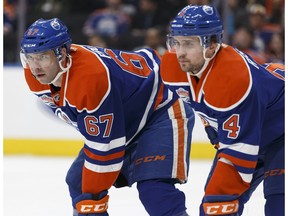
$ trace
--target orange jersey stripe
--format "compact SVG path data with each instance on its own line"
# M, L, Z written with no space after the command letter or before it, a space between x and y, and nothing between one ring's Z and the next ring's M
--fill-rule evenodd
M279 74L276 72L278 69L283 71L285 70L285 66L283 64L277 63L271 63L265 67L268 71L278 78L283 80L284 81L285 81L285 77L280 74Z
M233 163L234 164L238 166L241 166L247 168L255 168L257 163L257 161L249 161L242 159L237 158L230 155L224 153L220 153L218 157L220 158L222 157L227 159Z
M84 148L84 151L86 155L90 158L94 160L103 161L111 160L123 157L125 153L125 151L124 150L120 152L115 153L104 156L94 154L90 151L88 149Z
M277 63L271 63L273 64L269 64L266 68L267 69L270 71L273 71L277 69L285 70L285 66L283 64Z
M154 110L156 110L159 104L162 102L163 98L164 85L162 82L161 85L157 95L157 98L154 106Z
M172 107L174 112L175 118L177 121L178 139L178 144L177 142L178 148L178 155L177 172L176 177L182 180L186 179L186 174L184 165L185 161L184 147L185 143L185 131L182 129L185 128L184 121L181 111L179 100L177 100L173 105Z

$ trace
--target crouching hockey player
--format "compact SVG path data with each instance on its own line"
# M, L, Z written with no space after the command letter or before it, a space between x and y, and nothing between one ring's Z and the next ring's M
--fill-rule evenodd
M199 115L204 123L208 136L217 149L213 165L207 179L204 196L200 209L200 215L226 215L233 216L242 214L244 206L257 186L264 180L265 216L284 216L284 66L280 64L271 64L259 65L248 55L228 45L222 43L223 25L215 8L207 5L198 6L189 5L182 9L170 24L171 31L168 37L167 43L170 53L165 54L162 60L161 69L164 81L172 87Z
M175 187L175 183L185 183L188 176L191 135L194 124L194 115L191 109L175 94L164 85L159 70L160 60L158 54L150 49L143 49L133 52L123 51L83 45L72 44L67 28L60 19L55 18L48 20L40 19L33 23L24 34L21 45L21 57L25 72L25 77L30 90L44 102L60 118L76 128L82 134L85 141L82 149L69 170L66 179L69 189L75 216L107 216L108 202L109 197L108 192L112 185L116 187L130 186L136 182L139 193L139 198L150 216L186 216L185 197L184 193Z

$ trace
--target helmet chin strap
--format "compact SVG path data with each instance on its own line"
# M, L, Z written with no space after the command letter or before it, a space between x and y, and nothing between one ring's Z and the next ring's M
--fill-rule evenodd
M206 52L208 48L203 48L203 57L205 61L201 69L201 70L196 73L190 73L191 75L196 76L199 78L200 78L202 74L207 67L209 63L215 56L219 50L221 46L220 44L217 44L217 46L213 55L211 56L213 57L207 58L206 56Z
M59 65L62 71L59 71L55 77L54 78L49 84L52 84L60 78L60 76L69 70L72 64L72 58L69 54L68 56L67 54L68 60L66 68L62 66L62 63L63 59L59 60Z

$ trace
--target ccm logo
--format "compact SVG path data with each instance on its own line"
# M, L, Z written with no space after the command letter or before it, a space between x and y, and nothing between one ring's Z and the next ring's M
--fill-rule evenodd
M161 155L163 156L157 155L155 156L147 156L142 158L138 158L135 163L137 164L135 165L138 165L142 163L152 162L155 161L160 161L158 160L163 161L166 159L166 155Z
M203 204L204 210L207 215L217 215L230 214L238 212L238 209L239 205L237 200L236 200L232 202L216 203L205 203Z
M284 169L276 169L272 170L265 172L264 177L265 178L269 177L269 176L284 175L285 171Z
M105 212L108 208L108 202L106 203L104 203L92 205L81 205L80 209L80 213L98 213Z

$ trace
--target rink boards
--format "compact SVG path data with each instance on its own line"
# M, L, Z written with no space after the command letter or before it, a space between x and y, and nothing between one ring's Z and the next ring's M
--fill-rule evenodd
M22 139L24 140L16 139L4 139L4 146L3 150L5 155L18 154L30 154L34 155L53 156L75 156L83 146L83 142L78 140L44 140ZM207 159L212 158L215 153L215 150L212 145L203 143L192 143L192 149L190 155L191 159Z
M60 120L44 105L40 102L38 98L31 93L26 84L23 72L21 67L9 67L5 66L3 72L4 80L3 84L4 88L3 107L3 150L5 155L18 154L28 154L54 156L68 156L76 155L83 145L83 139L79 132L70 126ZM193 133L193 140L191 154L191 158L212 158L215 152L213 146L209 144L205 131L201 122L197 116Z

